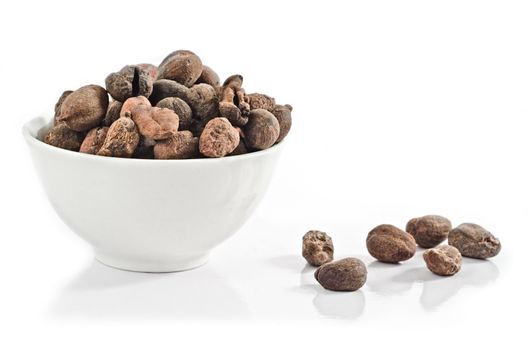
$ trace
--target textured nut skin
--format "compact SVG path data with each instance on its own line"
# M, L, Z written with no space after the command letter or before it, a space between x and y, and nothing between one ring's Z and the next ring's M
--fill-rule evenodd
M457 248L463 256L472 258L485 259L496 256L501 251L501 243L494 235L479 225L471 223L463 223L449 232L448 240L448 244Z
M425 216L411 219L406 226L406 231L412 235L419 246L425 248L431 248L436 246L447 239L449 232L452 228L451 222L447 218L436 215L427 215Z
M236 93L234 89L228 86L225 86L222 91L222 100L219 104L219 114L223 117L228 119L232 124L237 126L241 126L245 125L248 121L248 117L242 114L242 112L239 107L235 105L234 101Z
M268 111L272 112L275 106L275 100L274 98L264 94L256 93L250 93L252 94L247 94L248 102L250 106L250 109L264 109Z
M50 145L61 148L73 151L78 151L83 141L83 133L77 132L70 129L63 123L59 123L51 128L46 134L44 138L44 142Z
M150 96L149 95L149 100L153 106L163 99L169 97L177 97L182 99L186 101L189 88L175 81L167 79L161 79L154 82L153 86L153 90Z
M450 276L455 274L461 269L462 257L460 253L455 247L447 245L444 245L426 250L423 254L423 258L426 263L427 268L432 272L438 275L443 276Z
M271 112L277 119L279 123L280 131L279 136L276 142L277 143L281 142L287 135L290 131L292 122L291 113L293 109L291 105L288 104L284 105L275 105Z
M366 242L368 251L373 257L382 262L395 263L410 259L416 253L416 243L412 235L409 234L392 225L383 224L376 227L369 232Z
M356 258L345 258L337 261L326 263L317 269L314 274L316 280L326 289L336 291L355 291L361 288L365 284L367 277L367 270L365 264L360 260Z
M115 100L122 102L131 97L142 96L148 97L152 92L154 79L151 75L149 68L143 68L138 65L127 65L117 72L109 74L105 80L105 85L108 92Z
M108 94L102 87L95 85L88 85L80 88L67 96L61 106L60 116L57 119L58 122L64 122L67 127L75 131L87 131L99 125L105 116L109 102Z
M210 85L214 87L220 86L220 79L217 73L212 69L209 66L203 65L202 73L196 82L196 84L204 83Z
M147 71L147 72L151 78L152 81L155 81L157 79L158 75L158 67L152 64L148 63L143 63L135 65L137 66Z
M186 95L182 98L191 108L193 112L193 116L198 119L209 120L218 116L218 97L215 88L208 84L198 84L191 87L188 91Z
M120 112L120 117L131 117L131 113L133 109L140 105L144 106L151 107L150 101L145 97L143 96L138 96L136 97L132 97L127 99L122 105Z
M183 100L177 97L169 97L159 101L156 105L156 107L163 108L167 108L173 111L178 115L179 119L179 130L189 130L191 126L192 118L193 115L190 106Z
M54 124L57 124L57 120L60 115L60 112L62 104L66 98L67 97L74 91L71 90L67 90L63 92L56 103L54 109Z
M226 118L215 118L207 123L199 139L199 147L200 153L207 157L213 157L215 158L222 157L232 152L238 144L240 140L239 132L232 126Z
M173 80L188 87L190 87L197 81L201 74L203 66L199 57L191 51L185 50L179 50L174 52L173 52L166 57L158 67L158 79L168 79Z
M130 113L132 119L136 125L140 134L145 137L155 140L161 140L169 138L177 133L179 124L179 119L177 114L172 110L165 108L151 107L144 105L138 105L132 109Z
M106 114L102 122L104 126L109 126L120 117L120 113L123 105L124 104L120 102L115 100L112 100L109 104Z
M263 109L256 109L250 111L248 122L243 129L246 136L245 141L246 141L246 145L253 149L263 150L272 146L278 138L280 133L280 127L278 121L272 113Z
M81 144L79 152L83 153L92 154L96 154L102 146L106 138L109 128L107 127L97 127L90 130L87 134L82 144Z
M103 145L97 153L96 155L128 158L132 156L139 142L140 137L135 124L131 118L122 117L115 121L110 127L108 131L107 136Z
M334 250L332 238L324 232L315 230L311 230L306 233L303 237L302 248L302 255L310 265L315 266L320 266L333 260Z
M180 131L175 135L165 140L157 142L154 148L154 157L157 159L181 159L198 158L200 155L198 145L199 140L189 131Z

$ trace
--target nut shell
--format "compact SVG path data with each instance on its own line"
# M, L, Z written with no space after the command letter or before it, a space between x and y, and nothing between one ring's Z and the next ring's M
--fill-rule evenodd
M332 238L324 232L319 231L315 230L311 230L303 236L302 249L302 255L310 265L315 266L320 266L333 260L334 250Z
M192 52L187 50L179 50L174 52L173 52L166 57L158 67L158 79L168 79L173 80L188 87L190 87L197 81L201 74L203 67L200 58Z
M367 279L367 270L365 264L360 260L356 258L346 258L334 262L330 262L323 265L316 270L314 274L316 280L326 289L336 291L355 291L361 288L365 283Z
M281 142L288 134L291 128L292 120L291 114L292 110L292 106L287 104L285 105L275 105L271 112L277 119L279 123L280 131L279 136L276 142L277 143Z
M215 118L207 123L199 138L199 147L200 153L207 157L222 157L232 152L239 143L240 139L239 133L229 122L226 118Z
M250 106L250 109L264 109L268 111L272 112L275 106L275 100L274 98L264 94L257 93L253 93L251 94L247 94L248 102Z
M462 260L462 256L458 250L455 247L447 245L443 245L435 248L427 249L423 254L423 258L425 262L428 269L432 272L438 275L443 276L450 276L456 274L461 268Z
M189 105L183 100L177 97L169 97L159 101L156 105L156 107L163 108L167 108L173 111L178 115L179 119L179 130L188 130L191 128L192 116L193 116L192 111Z
M203 83L208 84L214 87L220 86L220 79L217 73L212 69L208 66L204 65L203 66L202 72L196 83L197 84Z
M157 142L154 148L154 157L157 159L180 159L199 158L200 155L198 145L199 141L197 137L194 137L190 131L181 131L173 136L165 140Z
M366 242L368 251L373 257L382 262L395 263L410 259L416 253L416 243L412 235L392 225L383 224L376 227L369 232Z
M70 129L63 123L59 123L52 127L46 134L44 138L44 142L50 145L64 149L74 151L78 151L83 141L83 133L77 132Z
M102 146L106 138L109 128L107 127L97 127L90 130L87 134L82 144L81 144L79 152L83 153L92 154L96 154Z
M109 101L108 95L105 89L97 85L88 85L80 88L67 96L64 100L61 106L60 116L57 119L58 122L64 122L68 128L80 132L89 130L99 125L105 116L108 107Z
M132 156L139 142L140 137L135 124L131 118L122 117L115 121L109 128L105 141L100 149L96 155L107 156L129 158Z
M280 132L280 127L277 118L269 111L262 109L256 109L250 111L248 123L243 127L246 138L245 136L246 145L253 149L263 150L272 146L278 139Z
M127 65L117 72L109 74L105 80L106 89L113 99L122 102L131 97L142 96L148 97L152 93L154 78L151 74L151 71L149 67L144 68L139 65Z
M501 251L501 243L494 235L479 225L471 223L463 223L449 232L448 240L448 244L457 248L463 256L472 258L485 259L496 256Z
M431 248L436 246L447 239L449 232L452 228L451 223L447 218L436 215L427 215L425 216L411 219L406 226L406 231L412 235L419 246L425 248Z
M139 105L131 110L131 117L137 127L140 134L147 138L155 140L161 140L166 139L176 134L178 130L179 122L178 115L172 110L165 108L151 107L144 105Z

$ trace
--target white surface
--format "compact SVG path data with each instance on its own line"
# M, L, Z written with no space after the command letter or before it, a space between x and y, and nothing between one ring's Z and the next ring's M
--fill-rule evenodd
M2 42L0 95L2 100L1 189L2 219L0 313L2 349L52 348L63 349L127 348L134 349L206 346L210 348L308 348L443 348L450 346L485 349L524 343L526 292L527 139L528 89L528 10L523 1L459 1L397 1L347 2L348 8L331 1L298 5L281 2L261 4L219 2L214 4L128 3L125 8L105 2L104 6L21 2L0 12ZM160 61L166 53L179 48L193 49L223 77L233 73L243 73L247 90L265 92L294 107L294 125L270 189L254 216L240 232L215 250L205 267L180 274L135 274L114 270L94 263L90 248L61 223L45 198L19 131L23 122L52 107L62 90L103 81L107 74L130 62ZM420 256L400 266L378 265L366 256L364 238L372 226L388 222L403 227L409 218L430 213L445 215L455 223L474 221L498 235L504 247L499 256L489 262L465 261L461 273L452 278L439 279L425 272ZM300 255L300 237L311 228L326 230L334 239L337 257L362 256L370 269L367 284L356 294L329 293L316 286Z
M254 211L266 192L282 149L282 143L263 151L239 156L219 159L197 159L159 162L150 160L98 157L51 147L40 140L50 127L51 117L36 117L23 126L23 135L29 148L36 171L47 195L57 214L70 229L92 245L97 260L107 265L130 271L151 272L171 272L191 269L204 264L207 260L211 250L238 231Z

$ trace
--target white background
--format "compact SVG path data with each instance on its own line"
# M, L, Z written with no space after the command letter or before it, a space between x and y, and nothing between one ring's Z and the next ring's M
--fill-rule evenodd
M526 167L528 100L528 9L524 1L456 1L437 1L304 2L182 2L64 3L16 1L2 7L0 14L1 169L0 314L0 349L93 349L100 348L153 349L204 346L212 348L328 347L353 348L443 348L448 347L495 348L523 340L526 313L527 171ZM239 233L215 250L206 267L183 273L158 275L127 273L102 266L94 261L90 247L70 232L50 208L34 172L19 130L25 121L52 108L61 91L92 83L102 84L106 75L128 63L156 62L175 49L191 49L222 76L243 73L247 92L264 92L294 106L294 125L270 189L259 209ZM451 278L437 278L424 269L420 250L413 259L398 266L381 265L368 256L364 243L367 232L377 224L390 223L403 227L409 218L432 213L449 217L455 225L465 221L477 222L495 233L503 243L501 255L487 262L465 259L461 273ZM367 284L357 293L329 293L317 285L300 255L301 236L309 229L326 230L334 239L337 257L362 257L370 270Z

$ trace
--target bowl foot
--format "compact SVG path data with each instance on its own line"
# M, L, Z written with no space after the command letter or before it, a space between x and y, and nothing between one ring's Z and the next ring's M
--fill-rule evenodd
M123 256L101 252L95 252L95 259L105 265L118 269L137 272L164 273L182 271L196 268L205 264L208 261L209 253L204 253L185 255L180 255L172 257L165 257L157 259L150 259L142 257L132 256Z

